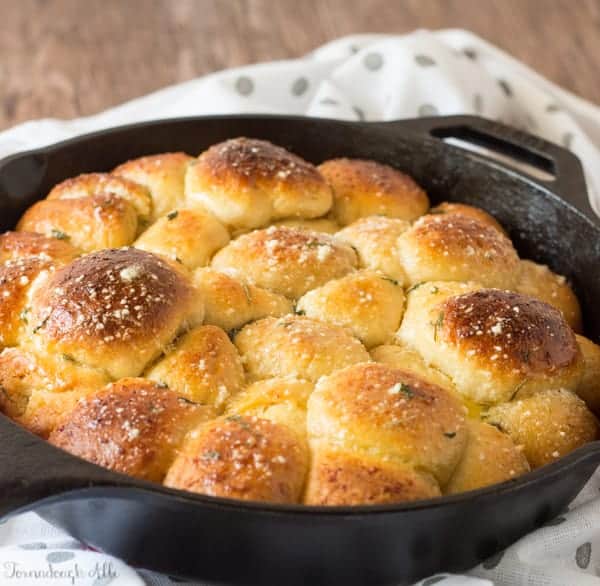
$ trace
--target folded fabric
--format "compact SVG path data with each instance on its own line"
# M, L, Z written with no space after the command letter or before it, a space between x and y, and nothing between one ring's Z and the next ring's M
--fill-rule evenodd
M260 64L228 70L170 87L94 116L69 121L43 120L29 122L0 133L0 157L103 128L150 119L205 114L244 113L276 113L371 121L438 115L475 114L505 122L571 149L583 161L592 205L600 213L600 109L553 84L503 52L467 31L450 30L434 32L420 31L405 36L361 35L338 39L301 59ZM600 475L598 471L564 514L462 576L443 574L425 579L418 584L451 586L518 585L600 585ZM146 571L135 572L120 561L85 547L31 512L0 523L0 583L9 583L12 578L21 586L46 583L86 586L147 584L161 586L172 583L172 579Z

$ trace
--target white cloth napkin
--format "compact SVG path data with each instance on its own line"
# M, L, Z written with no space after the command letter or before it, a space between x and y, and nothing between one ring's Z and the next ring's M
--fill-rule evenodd
M47 120L31 121L0 134L0 156L50 143L90 131L141 120L200 114L235 113L283 113L347 119L384 120L422 116L469 113L503 121L570 148L584 163L592 205L600 212L600 119L600 109L563 90L498 49L466 31L450 30L434 32L420 31L404 36L364 35L343 38L326 45L301 59L260 64L221 72L156 92L94 116L68 121ZM600 478L598 471L567 511L552 522L462 576L443 574L425 579L420 585L573 586L600 586ZM165 585L175 583L167 577L143 571L137 573L118 560L90 550L30 512L0 524L0 583L21 586L48 584L79 586Z

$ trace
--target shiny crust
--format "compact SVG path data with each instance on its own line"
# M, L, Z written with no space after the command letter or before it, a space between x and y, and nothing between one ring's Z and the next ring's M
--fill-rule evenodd
M315 384L305 380L288 376L258 381L250 385L230 401L227 408L227 415L251 415L285 425L295 431L299 437L306 437L306 404Z
M185 334L170 347L167 355L162 358L149 370L147 377L160 383L165 384L179 395L197 403L209 404L220 414L226 401L241 390L245 382L244 372L239 354L225 332L216 326L207 325L197 327Z
M152 201L149 192L144 186L129 180L104 173L83 174L66 180L55 186L47 196L47 200L64 199L78 199L98 195L114 195L130 202L142 220L148 220L152 211Z
M309 505L344 506L381 504L413 501L441 496L441 490L435 479L427 474L419 473L410 466L399 463L384 462L366 457L361 454L359 458L349 454L316 448L309 475L304 503Z
M188 203L195 203L211 211L224 223L232 227L249 229L263 226L270 221L289 217L314 218L325 214L331 206L332 196L330 188L314 166L284 149L266 141L247 138L235 138L213 146L200 155L191 165L186 176L186 196Z
M176 209L159 219L151 226L135 241L134 247L165 256L191 269L207 265L213 254L228 243L230 239L229 234L225 227L211 214L202 210Z
M580 446L596 439L598 434L598 423L583 401L568 390L546 390L522 399L502 404L490 409L486 416L486 421L510 435L515 443L523 446L523 451L533 469L556 460Z
M196 271L194 275L194 283L204 301L205 309L205 323L215 325L227 331L239 328L249 322L269 316L279 317L291 313L293 309L293 303L285 297L235 278L210 268L204 268Z
M285 227L274 227L255 231L237 238L217 253L211 263L213 268L226 272L255 284L291 298L298 298L309 290L320 286L332 279L339 278L352 271L357 266L357 256L351 246L326 234Z
M277 226L284 226L292 228L301 229L317 232L321 232L329 234L333 234L340 230L340 226L334 221L328 218L308 219L297 219L293 218L291 219L279 220L273 224Z
M47 236L66 240L74 246L86 252L128 245L132 243L136 236L138 225L137 215L134 206L126 200L113 194L100 194L87 197L46 200L40 201L29 208L22 217L17 226L18 231L38 232Z
M509 436L493 426L477 420L472 419L468 421L469 437L467 445L450 481L443 491L447 494L453 494L476 489L516 478L530 470L528 462L521 449L515 444Z
M359 219L336 234L336 238L349 244L357 251L360 267L377 270L396 280L403 285L407 283L407 277L397 252L397 242L400 235L411 227L406 220L374 216Z
M131 248L106 250L85 256L52 274L45 287L37 289L31 304L31 331L36 343L43 351L69 354L82 363L104 369L115 378L138 375L147 363L158 355L186 323L202 319L201 305L187 277L174 266L154 255Z
M477 220L494 228L506 236L508 236L506 231L494 217L482 209L465 204L452 202L443 202L430 209L430 214L458 214Z
M399 283L383 274L370 271L357 271L339 279L330 281L324 285L305 294L296 304L296 311L311 318L347 328L355 336L368 348L391 341L400 324L403 315L405 298L403 290Z
M75 407L79 399L91 393L95 392L109 382L108 376L101 371L86 367L78 363L69 355L38 355L20 348L6 348L0 355L0 410L16 420L32 432L46 438L62 419Z
M194 432L195 436L187 444L170 469L165 480L167 486L210 495L246 500L282 503L294 503L299 502L308 464L308 455L304 444L294 433L283 426L264 419L234 415L218 419Z
M49 437L51 443L73 454L105 467L146 480L161 481L174 458L188 431L215 415L209 407L196 405L179 397L171 391L144 379L126 378L112 384L96 394L82 399L72 411Z
M510 240L496 229L478 220L459 214L436 214L422 217L408 230L399 236L398 243L398 255L406 273L410 284L434 280L463 281L476 280L485 286L512 289L517 277L519 262L517 254Z
M279 318L268 317L245 326L235 337L235 343L241 355L248 375L253 379L260 379L290 375L312 381L316 381L322 376L354 363L368 361L370 356L360 341L352 336L346 329L299 316L290 315Z
M571 328L578 333L582 333L582 317L579 302L565 277L552 272L547 266L523 259L520 263L519 275L516 290L521 293L537 298L551 305L560 311Z
M419 351L425 359L451 377L458 390L468 398L480 403L490 404L509 400L517 394L522 395L548 388L560 388L575 389L582 374L582 360L574 335L558 311L545 303L517 293L491 289L480 289L474 284L469 287L465 284L437 282L425 284L409 293L406 313L398 337L401 342Z
M345 226L362 217L378 215L382 215L411 221L426 213L429 207L429 201L427 195L411 177L389 166L368 160L340 158L324 162L318 168L333 189L334 197L332 216L340 225Z
M62 240L55 237L47 237L37 233L24 231L20 232L10 231L0 235L0 262L12 261L26 258L35 257L42 260L53 261L53 264L63 264L72 260L79 254L79 251L65 240Z
M155 220L176 208L184 205L184 183L187 169L193 158L181 152L175 152L148 156L128 161L113 170L112 175L124 178L144 187L149 192L151 199L151 213L148 219Z
M398 462L410 465L419 471L433 476L443 485L450 477L459 460L467 440L466 410L454 396L444 389L423 380L411 373L376 363L364 363L347 367L319 380L308 402L307 426L311 445L330 445L355 455L361 454L385 462Z

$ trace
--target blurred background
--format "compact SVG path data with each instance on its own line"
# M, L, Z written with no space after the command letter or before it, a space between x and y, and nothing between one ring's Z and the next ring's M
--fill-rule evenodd
M300 56L338 36L363 32L405 33L418 28L467 28L504 49L551 80L589 100L600 103L600 0L84 0L0 0L0 130L34 117L70 117L91 114L162 87L220 69L254 62Z

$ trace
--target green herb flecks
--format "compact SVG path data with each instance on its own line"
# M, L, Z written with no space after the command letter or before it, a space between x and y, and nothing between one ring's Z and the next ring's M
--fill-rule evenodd
M388 392L393 395L398 395L402 394L406 396L406 398L410 399L414 397L415 393L413 389L408 385L404 383L400 382L395 384L390 388Z
M409 287L406 292L409 293L410 293L416 290L424 284L426 282L419 282Z
M170 221L176 218L177 217L179 212L176 210L169 212L166 217Z
M400 285L398 284L400 283L396 280L390 277L384 276L380 277L384 280L389 282L396 286Z
M208 450L202 453L202 460L209 462L213 462L217 461L221 459L221 453L215 450Z
M444 317L444 313L443 311L438 314L436 321L431 324L433 326L434 330L434 341L438 342L438 333L439 329L443 326Z
M19 313L19 319L26 324L28 324L28 315L30 311L30 308L26 307Z
M444 436L450 439L452 439L457 435L455 431L451 432L444 432Z
M70 236L63 231L62 231L58 229L52 229L51 232L52 237L57 239L60 240L69 240Z

